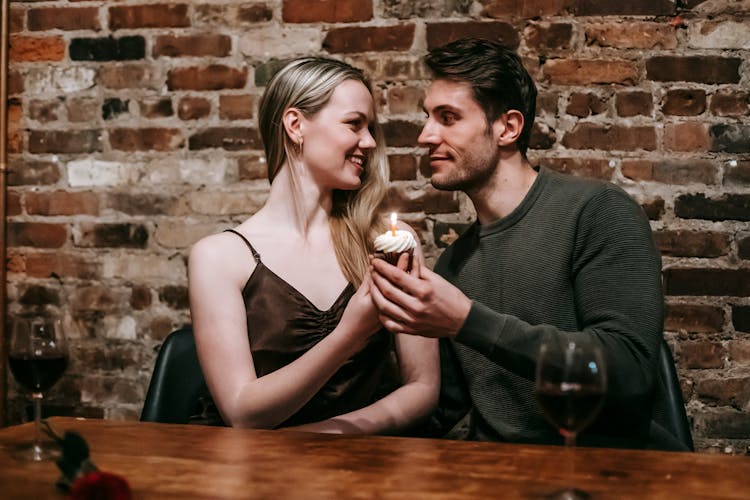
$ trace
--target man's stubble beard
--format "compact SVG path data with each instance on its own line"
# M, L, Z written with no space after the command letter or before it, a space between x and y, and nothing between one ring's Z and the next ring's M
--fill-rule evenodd
M439 190L450 191L461 191L468 194L482 190L497 169L500 155L499 149L492 147L492 151L483 155L473 154L469 154L464 157L462 161L455 163L452 171L447 174L443 180L436 179L434 175L430 178L432 186ZM478 149L486 149L481 147Z

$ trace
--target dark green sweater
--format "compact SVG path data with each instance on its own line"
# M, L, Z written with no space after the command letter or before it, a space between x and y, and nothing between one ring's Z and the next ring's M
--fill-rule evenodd
M663 304L660 275L661 261L653 242L649 223L638 204L623 190L611 184L564 175L542 168L524 200L510 215L492 223L473 226L442 254L434 270L461 289L473 302L468 318L452 343L472 408L471 429L473 439L547 443L561 442L561 438L545 420L534 398L534 370L539 344L544 334L569 335L585 334L596 336L604 346L607 360L609 387L604 409L588 434L615 438L611 445L642 446L647 439L658 350L663 327ZM443 383L454 383L447 376Z

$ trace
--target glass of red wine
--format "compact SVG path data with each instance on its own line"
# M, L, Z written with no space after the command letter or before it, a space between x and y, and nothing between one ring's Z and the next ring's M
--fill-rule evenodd
M570 449L575 446L577 435L593 422L603 405L607 387L605 356L600 342L592 335L583 333L570 335L547 335L541 343L537 361L535 389L537 399L547 419L563 436L566 447ZM554 493L550 498L567 499L590 498L586 492L576 489L569 489Z
M44 393L56 383L65 371L68 363L68 350L61 323L58 319L36 317L38 318L17 318L14 323L8 352L10 369L16 381L31 392L34 403L35 432L33 441L30 445L20 451L21 457L28 460L41 461L55 456L55 450L44 446L41 440L41 403Z

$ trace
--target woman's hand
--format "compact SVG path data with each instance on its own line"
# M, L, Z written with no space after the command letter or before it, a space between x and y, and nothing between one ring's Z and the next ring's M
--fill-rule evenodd
M378 317L378 312L373 301L370 289L372 284L371 278L368 274L356 292L349 301L338 326L350 334L352 341L357 345L356 352L363 348L369 338L382 327Z

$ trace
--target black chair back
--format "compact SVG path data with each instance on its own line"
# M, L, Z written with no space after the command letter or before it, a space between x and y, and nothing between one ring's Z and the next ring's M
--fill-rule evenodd
M656 392L653 414L654 421L667 431L688 449L694 451L694 446L690 430L690 426L682 396L682 391L670 348L666 341L662 339L658 360L657 372L658 372Z
M192 328L186 327L170 333L164 341L158 354L141 415L140 420L145 421L167 423L189 423L191 417L202 413L205 400L210 402L210 395L198 360Z

